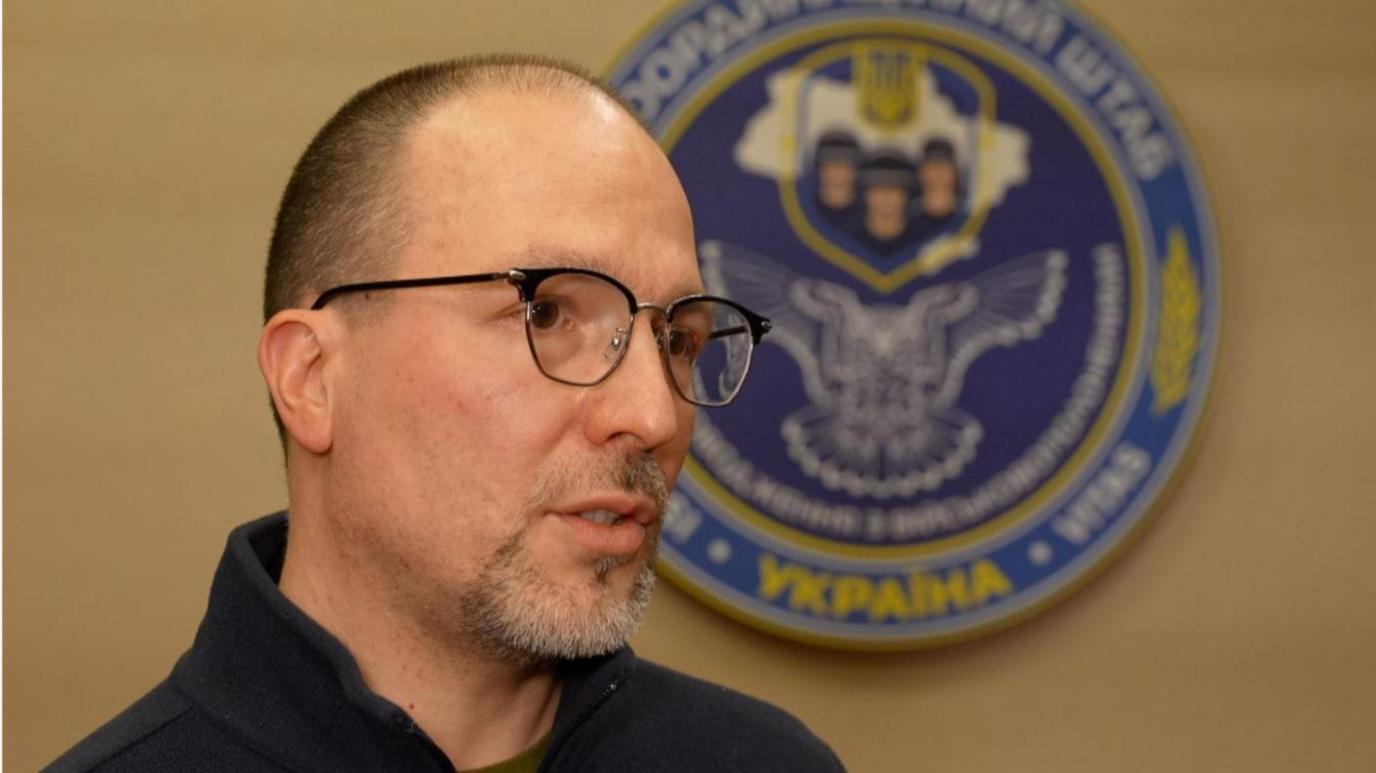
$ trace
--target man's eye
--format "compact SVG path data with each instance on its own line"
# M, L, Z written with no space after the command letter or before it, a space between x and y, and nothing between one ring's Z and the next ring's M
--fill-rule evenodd
M557 302L545 300L536 300L531 304L528 318L531 326L537 329L549 329L558 324L562 316L561 309Z
M671 329L668 338L668 352L670 356L694 360L697 354L696 336L690 331L679 329Z

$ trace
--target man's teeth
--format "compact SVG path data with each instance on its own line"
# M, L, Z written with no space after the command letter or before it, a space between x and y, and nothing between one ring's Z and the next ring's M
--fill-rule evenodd
M577 513L579 517L597 524L610 525L620 520L623 517L614 512L607 510L595 510Z

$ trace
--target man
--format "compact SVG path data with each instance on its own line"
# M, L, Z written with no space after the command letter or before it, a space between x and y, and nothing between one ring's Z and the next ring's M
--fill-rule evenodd
M864 242L880 254L888 256L911 243L909 227L908 207L915 181L913 165L900 151L892 148L879 148L867 157L860 170L860 182L863 193L864 211L860 229L856 229Z
M856 185L857 165L861 156L860 145L852 133L842 130L832 130L822 134L817 143L814 155L814 168L817 185L817 199L823 215L833 222L839 224L852 217L857 207Z
M534 58L491 57L432 65L401 73L359 93L321 131L298 163L282 200L270 251L259 357L286 449L290 516L259 520L232 532L197 639L167 681L55 763L52 770L470 770L503 763L501 770L836 770L836 757L795 719L765 704L638 660L624 645L648 603L654 551L667 492L687 452L695 406L729 402L767 322L725 299L702 299L688 204L666 157L621 104L572 66Z
M913 205L914 213L914 228L923 238L927 238L942 230L951 223L961 203L962 192L954 145L945 137L934 137L923 143L918 168L919 196Z

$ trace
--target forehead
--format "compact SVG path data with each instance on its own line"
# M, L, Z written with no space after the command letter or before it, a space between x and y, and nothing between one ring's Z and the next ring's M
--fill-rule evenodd
M463 96L438 107L411 135L402 185L414 220L400 268L409 275L479 272L526 266L568 265L591 268L613 276L647 299L700 288L689 209L678 178L653 140L614 102L589 88L567 94L494 92Z

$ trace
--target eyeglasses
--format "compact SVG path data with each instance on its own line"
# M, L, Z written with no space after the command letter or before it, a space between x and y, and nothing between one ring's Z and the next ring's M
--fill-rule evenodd
M319 310L337 296L359 292L477 283L504 280L514 286L523 305L527 343L539 371L549 379L576 386L593 386L607 379L624 358L637 314L646 308L654 312L651 323L667 376L676 393L692 404L711 407L727 405L737 396L749 370L754 347L771 328L771 321L728 299L706 295L688 295L665 306L638 302L633 293L616 279L592 270L576 268L515 269L503 272L357 283L333 287L320 295L310 309Z

